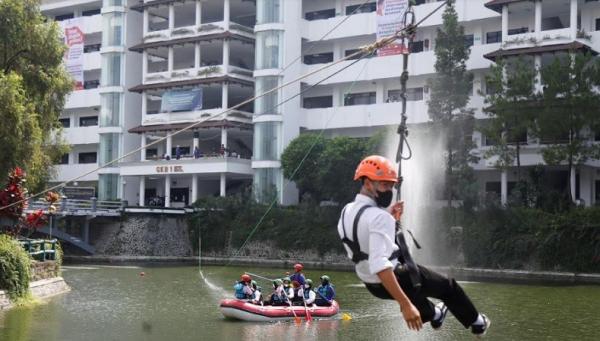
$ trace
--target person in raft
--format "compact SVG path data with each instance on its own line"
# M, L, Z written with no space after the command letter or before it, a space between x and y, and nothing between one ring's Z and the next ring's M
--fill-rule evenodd
M243 274L240 281L236 282L234 286L234 290L235 290L234 294L236 299L251 299L253 295L253 292L251 287L251 283L252 279L249 275L245 274Z
M307 279L306 278L305 283L302 287L301 286L298 292L298 295L301 299L301 303L302 305L306 304L306 306L310 306L314 303L316 298L316 294L313 290L313 282L311 279Z
M433 329L440 329L449 310L465 328L470 328L472 333L478 336L484 336L490 325L490 321L485 315L478 312L474 305L456 281L415 263L410 254L401 229L396 234L396 221L401 219L405 203L400 202L390 206L393 195L392 189L399 177L392 162L381 156L373 155L362 160L355 171L354 180L363 183L354 201L348 204L343 208L338 224L338 232L349 257L355 264L355 272L371 293L378 298L395 300L399 303L401 312L409 328L415 330L421 330L423 323L430 322ZM433 297L442 301L435 306L427 297Z
M303 265L299 263L295 264L294 267L295 272L290 277L290 279L295 287L301 288L305 283L305 277L303 273L302 274L303 266Z
M335 290L330 280L329 276L324 275L320 277L321 285L317 288L316 292L317 296L315 302L316 306L331 306L332 303L335 297Z
M283 289L287 296L290 301L294 298L294 290L291 284L291 281L289 277L284 277L282 281L283 283Z
M269 300L269 304L275 306L285 306L289 305L288 301L289 303L288 297L284 290L283 286L283 282L281 279L277 279L273 281L273 291L271 295Z
M262 297L262 287L258 286L256 281L252 279L251 284L251 288L253 292L252 299L251 297L250 302L257 305L261 305L263 304Z

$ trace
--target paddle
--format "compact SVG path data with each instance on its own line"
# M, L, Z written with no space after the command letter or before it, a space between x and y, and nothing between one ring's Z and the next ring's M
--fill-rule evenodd
M272 282L275 280L273 279L272 279L261 276L260 275L248 272L245 272L245 274L261 279Z
M288 297L288 303L292 312L294 316L294 320L296 324L301 324L301 318L297 316L291 302ZM283 294L287 297L287 293L284 292Z
M307 288L303 288L303 292L302 297L305 308L305 320L308 322L312 321L312 317L309 312L307 306L304 294L304 290Z

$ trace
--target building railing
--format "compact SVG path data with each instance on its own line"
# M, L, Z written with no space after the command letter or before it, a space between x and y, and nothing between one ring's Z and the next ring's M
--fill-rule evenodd
M56 260L56 245L57 241L56 239L48 240L39 239L35 240L31 239L23 239L18 241L28 253L33 258L39 261Z
M115 213L119 211L122 211L127 204L125 201L101 201L96 198L92 198L87 200L81 199L73 199L63 198L57 206L57 210L58 214L67 214L77 212L102 213ZM36 209L46 210L48 206L47 202L43 200L30 202L27 210L38 210Z

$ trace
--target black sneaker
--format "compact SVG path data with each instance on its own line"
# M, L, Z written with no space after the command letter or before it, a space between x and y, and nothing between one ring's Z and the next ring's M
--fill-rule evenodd
M437 320L435 319L430 322L431 326L434 330L437 330L441 328L446 316L448 309L443 302L439 302L435 307L441 311L441 315Z
M483 325L474 325L476 324L471 325L471 330L474 335L479 338L481 338L486 334L491 322L487 317L485 314L481 314L483 321L484 321Z

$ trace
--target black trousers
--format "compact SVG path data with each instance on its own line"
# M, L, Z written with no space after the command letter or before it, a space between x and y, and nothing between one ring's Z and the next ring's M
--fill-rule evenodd
M410 300L415 306L419 310L423 323L430 322L433 318L435 314L434 305L427 297L431 297L439 299L445 303L451 313L468 329L476 320L479 314L473 304L464 291L454 279L448 278L425 267L418 265L421 281L421 288L414 288L406 271L395 271L398 282L405 293ZM368 290L375 296L382 299L394 299L381 284L375 284L365 283Z

